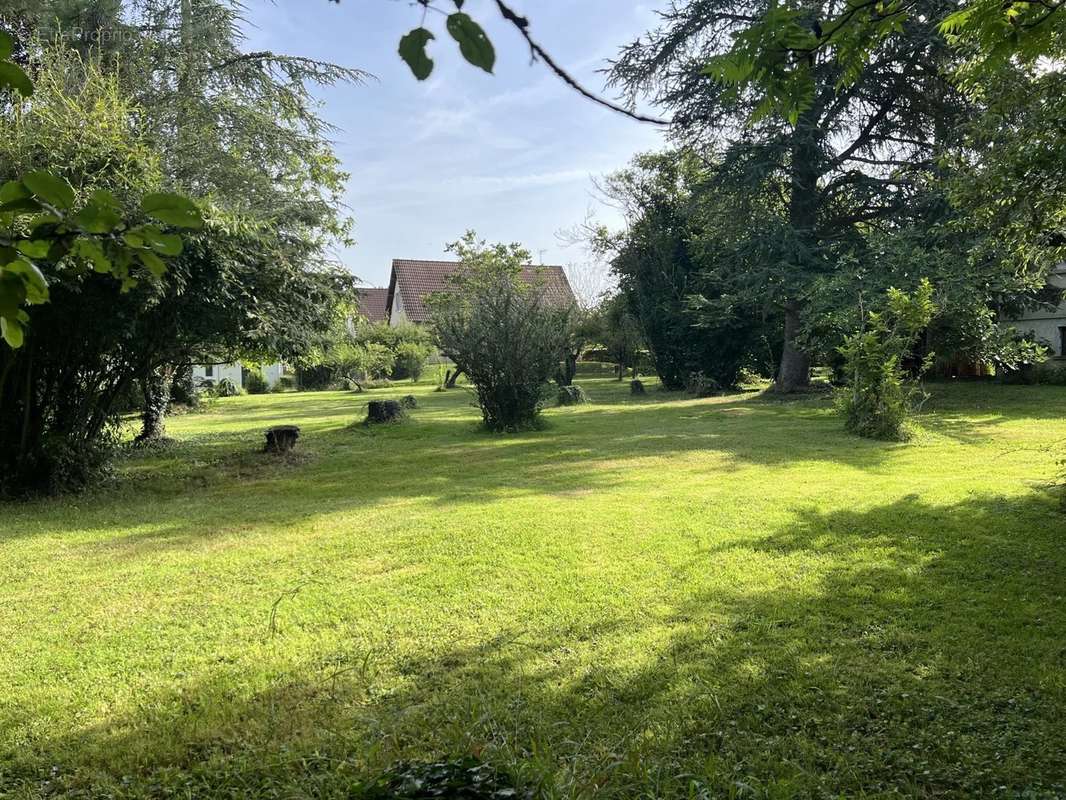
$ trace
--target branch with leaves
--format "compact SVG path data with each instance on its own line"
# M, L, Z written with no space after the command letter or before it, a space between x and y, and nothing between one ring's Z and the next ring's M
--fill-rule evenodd
M196 229L204 224L199 209L191 200L173 193L153 193L142 197L139 213L152 222L132 223L113 194L105 190L95 191L88 201L78 205L75 191L66 180L47 171L34 171L0 185L0 334L10 348L21 348L30 318L26 307L49 302L49 282L43 267L77 269L109 274L121 281L124 292L138 283L140 269L158 279L168 270L165 259L179 255L184 245L180 236L165 228ZM14 43L8 34L0 30L0 89L16 93L25 98L32 96L32 83L22 68L10 59Z

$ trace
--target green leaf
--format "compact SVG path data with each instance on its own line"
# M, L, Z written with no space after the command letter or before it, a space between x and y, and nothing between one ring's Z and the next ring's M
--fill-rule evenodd
M65 210L70 208L75 198L74 190L66 180L44 171L35 171L23 176L23 182L28 189L40 199L58 209Z
M429 41L436 37L428 30L419 26L401 38L398 52L400 56L407 64L416 78L421 81L427 79L431 73L434 65L433 60L426 55L425 48Z
M4 183L0 190L0 203L7 203L12 201L30 197L31 193L21 181L15 180Z
M29 258L38 259L46 258L51 247L51 241L42 239L36 240L21 240L16 243L17 250Z
M0 88L6 88L13 91L16 91L24 97L28 97L32 95L33 91L33 86L31 81L25 72L19 66L12 62L0 60Z
M4 266L4 270L9 273L20 275L25 289L25 302L32 304L40 304L48 301L49 295L49 290L46 278L36 265L26 259L19 259Z
M33 213L42 209L41 204L31 197L24 197L11 200L0 205L0 213L12 212L23 213Z
M112 231L121 223L122 219L120 215L110 209L89 205L84 208L71 218L71 222L83 231L92 234L105 234Z
M189 199L180 195L169 193L154 193L146 195L142 200L141 209L146 215L161 222L179 227L197 229L203 226L202 216L197 206Z
M74 244L72 249L75 255L91 262L94 270L99 273L109 273L112 269L112 263L107 257L101 244L98 240L90 238L79 238Z
M183 243L180 236L173 234L156 233L145 234L145 239L152 250L164 256L173 257L180 255L183 249Z
M98 234L109 233L119 226L123 219L117 208L117 200L107 191L97 191L87 204L70 219L75 225L87 233Z
M130 247L140 249L146 246L145 240L138 229L133 229L122 235L123 242Z
M12 54L14 46L14 41L11 35L4 31L0 31L0 60L5 60L10 58Z
M24 341L24 336L22 326L16 319L4 316L0 318L0 334L7 344L13 349L17 349L21 347Z
M155 277L160 278L165 274L167 267L164 261L157 255L153 252L148 250L142 250L137 254L141 262Z
M469 63L491 73L494 67L495 55L494 47L482 28L468 14L457 12L449 15L446 26L449 33L459 44L462 55Z

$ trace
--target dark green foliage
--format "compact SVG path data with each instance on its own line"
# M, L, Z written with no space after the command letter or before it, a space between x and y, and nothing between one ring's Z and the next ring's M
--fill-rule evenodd
M1061 0L1033 3L1024 1L971 0L947 6L930 6L917 0L901 0L891 3L850 3L843 6L826 5L812 17L811 6L797 2L771 3L736 18L729 51L711 58L703 72L717 80L726 93L753 96L758 102L752 115L754 121L773 112L793 122L815 102L817 68L827 65L840 75L840 88L847 90L870 62L877 62L900 46L900 41L916 27L931 38L940 37L956 47L966 61L955 77L962 85L978 90L995 89L1004 72L1019 64L1033 66L1061 55L1066 47L1066 21Z
M541 287L527 284L521 277L522 264L528 263L528 253L516 245L487 245L472 233L451 246L464 265L454 279L455 290L431 298L433 327L442 353L451 358L474 385L486 427L493 431L515 431L535 426L543 399L544 386L554 374L569 330L570 310L553 307L548 302Z
M0 180L29 176L6 189L18 203L57 203L78 229L61 261L50 247L49 260L61 267L47 286L49 302L35 307L23 348L0 353L0 418L18 421L0 429L0 491L48 488L41 476L48 439L66 440L70 454L100 449L80 446L103 436L134 381L168 365L295 356L307 348L327 324L334 290L350 278L323 267L322 244L346 231L335 202L343 182L309 98L305 81L355 77L346 71L266 53L243 56L235 8L209 0L186 3L152 0L128 9L140 24L121 29L130 35L106 41L116 58L72 57L65 48L79 43L64 38L38 55L38 90L0 139ZM218 198L205 229L183 241L158 225L194 223L195 209L168 187ZM30 29L51 30L53 3L43 4L26 18ZM160 393L146 400L146 434L159 427ZM23 270L17 299L42 299L26 290ZM120 218L136 223L117 244ZM23 255L37 260L42 246L34 243ZM27 318L17 306L12 309L20 326ZM100 22L106 27L119 24L116 17Z
M391 325L387 322L371 323L355 316L355 302L347 301L338 304L330 327L298 362L301 374L321 386L346 382L362 384L369 381L410 379L415 382L422 375L426 361L432 352L431 334L425 328L412 324ZM310 383L304 383L305 388L311 388Z
M733 308L774 322L780 344L776 387L787 392L808 386L810 359L818 350L810 304L820 286L861 243L862 235L873 227L899 224L901 216L916 212L915 201L925 190L924 180L974 109L944 79L952 57L945 43L917 21L904 20L900 35L876 63L865 64L843 87L841 71L830 60L817 60L810 72L810 101L789 121L766 115L754 126L745 123L761 113L761 97L736 85L738 74L726 88L707 78L698 67L728 52L747 21L764 13L781 13L792 26L807 27L833 11L831 2L802 9L761 1L751 5L731 0L689 0L675 4L661 25L625 48L611 68L612 81L635 97L646 95L672 112L674 135L696 154L700 166L689 252L708 271L707 322L717 326L721 308ZM948 12L954 5L948 0L925 0L916 6L925 16ZM655 226L666 231L675 226L669 222Z
M191 367L184 366L176 369L170 391L172 402L194 408L200 405L201 398L201 392L194 384Z
M632 370L635 376L645 344L639 321L630 309L627 297L620 293L615 293L605 299L596 311L599 327L597 338L604 348L606 357L616 364L618 380L622 380L627 369Z
M533 790L519 790L508 777L491 766L471 757L453 761L399 764L372 784L359 786L353 793L353 800L432 800L436 798L449 800L532 800Z
M282 393L296 390L297 388L295 378L291 375L282 375L274 386L271 391L274 393Z
M696 247L697 236L707 228L694 193L700 177L694 160L681 153L638 156L629 169L609 177L607 189L629 212L627 232L600 245L613 254L612 263L625 302L613 301L606 307L611 349L628 360L635 359L639 339L631 333L630 314L638 323L655 371L666 389L683 389L691 373L700 371L722 386L735 385L740 368L755 357L753 352L762 346L760 334L764 323L751 307L746 307L724 292L721 280L710 273L716 262L707 254L709 247Z
M264 394L268 392L269 388L266 380L260 368L248 369L243 378L244 387L248 394Z
M909 295L896 289L890 289L884 311L865 313L863 329L847 337L840 349L845 360L844 371L848 386L840 393L839 401L847 430L860 436L888 440L905 440L908 434L906 422L924 393L906 376L905 363L920 335L935 314L932 285L923 280L914 294ZM931 362L930 354L915 371L920 374L926 370Z

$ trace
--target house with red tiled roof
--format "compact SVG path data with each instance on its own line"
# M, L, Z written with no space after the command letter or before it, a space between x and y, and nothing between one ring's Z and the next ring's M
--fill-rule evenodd
M394 259L387 296L388 319L393 326L407 321L422 325L429 321L429 313L425 300L431 294L450 291L454 288L450 279L460 270L461 263L444 261ZM538 283L543 286L547 300L558 306L567 306L575 302L574 294L564 271L560 266L537 266L529 265L522 268L522 279L528 283Z
M372 323L384 322L388 320L388 295L389 291L387 288L365 287L357 289L357 308L359 315Z

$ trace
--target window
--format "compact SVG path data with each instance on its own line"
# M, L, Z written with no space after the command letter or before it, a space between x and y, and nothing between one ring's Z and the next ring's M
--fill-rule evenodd
M205 368L205 377L213 377L213 365L206 365Z

